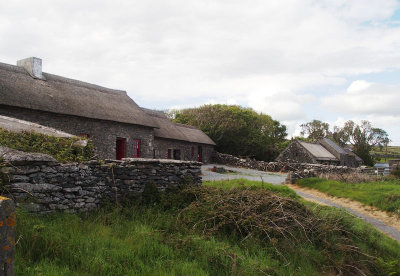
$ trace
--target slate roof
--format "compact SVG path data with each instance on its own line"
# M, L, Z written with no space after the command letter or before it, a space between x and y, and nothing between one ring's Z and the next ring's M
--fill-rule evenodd
M0 128L3 129L14 132L22 132L24 131L40 133L45 135L49 135L59 137L66 138L73 137L74 135L67 133L51 128L34 123L5 116L0 116Z
M125 91L115 90L59 76L47 73L42 73L47 80L43 80L32 78L24 68L8 64L0 63L0 105L12 106L56 113L118 122L153 127L157 127L154 121L129 97Z
M206 135L203 131L193 126L184 125L182 124L174 123L168 119L164 112L142 108L147 114L153 117L153 119L157 124L159 128L154 130L155 137L170 139L203 144L216 145L212 139Z
M341 154L345 154L347 153L344 149L328 138L323 138L324 141L336 151Z
M339 160L320 144L316 144L304 142L302 141L298 141L300 144L302 146L311 154L318 160L328 160L339 161Z

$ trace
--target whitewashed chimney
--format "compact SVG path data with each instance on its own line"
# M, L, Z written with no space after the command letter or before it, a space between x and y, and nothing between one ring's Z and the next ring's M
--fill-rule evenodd
M31 58L28 58L17 61L17 66L25 68L27 71L33 78L45 80L45 78L42 73L42 60L39 58L33 57L29 57Z

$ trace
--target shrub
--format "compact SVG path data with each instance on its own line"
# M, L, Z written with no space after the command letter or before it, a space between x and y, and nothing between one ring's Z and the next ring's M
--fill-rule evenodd
M33 152L49 154L58 160L58 161L63 163L68 162L77 162L86 161L92 158L94 154L94 148L92 142L88 139L88 144L84 147L76 145L74 144L81 139L77 137L65 138L50 136L32 132L27 132L17 133L8 131L0 128L0 145L14 149L29 152Z
M398 167L394 168L391 172L391 174L397 178L400 178L400 167Z

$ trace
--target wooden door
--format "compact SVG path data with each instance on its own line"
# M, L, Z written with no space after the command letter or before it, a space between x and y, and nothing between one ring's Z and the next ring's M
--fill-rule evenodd
M198 146L198 162L203 162L202 153L202 147L200 146Z
M124 138L117 137L116 140L116 160L122 160L120 159L125 158L125 151L126 139Z

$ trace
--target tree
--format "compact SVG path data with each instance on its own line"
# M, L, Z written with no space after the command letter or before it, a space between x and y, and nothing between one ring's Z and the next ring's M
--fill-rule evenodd
M256 159L269 161L274 159L279 152L278 144L284 140L287 134L286 130L286 126L282 125L277 121L272 119L269 115L260 114L249 108L245 108L235 105L205 105L198 108L192 108L180 110L175 110L169 114L175 122L196 126L206 133L217 145L216 147L217 151L234 155L243 156L255 157Z
M313 121L303 124L300 125L301 129L301 133L302 137L307 136L308 140L312 142L315 142L323 138L328 136L330 134L329 129L329 124L318 120L313 120Z
M370 152L374 146L379 145L387 145L390 140L386 131L382 129L378 128L373 128L370 122L363 120L360 124L356 124L353 120L348 120L342 128L334 126L333 139L341 145L344 145L348 143L352 144L354 152L358 155L363 159L365 164L372 166L374 162Z

